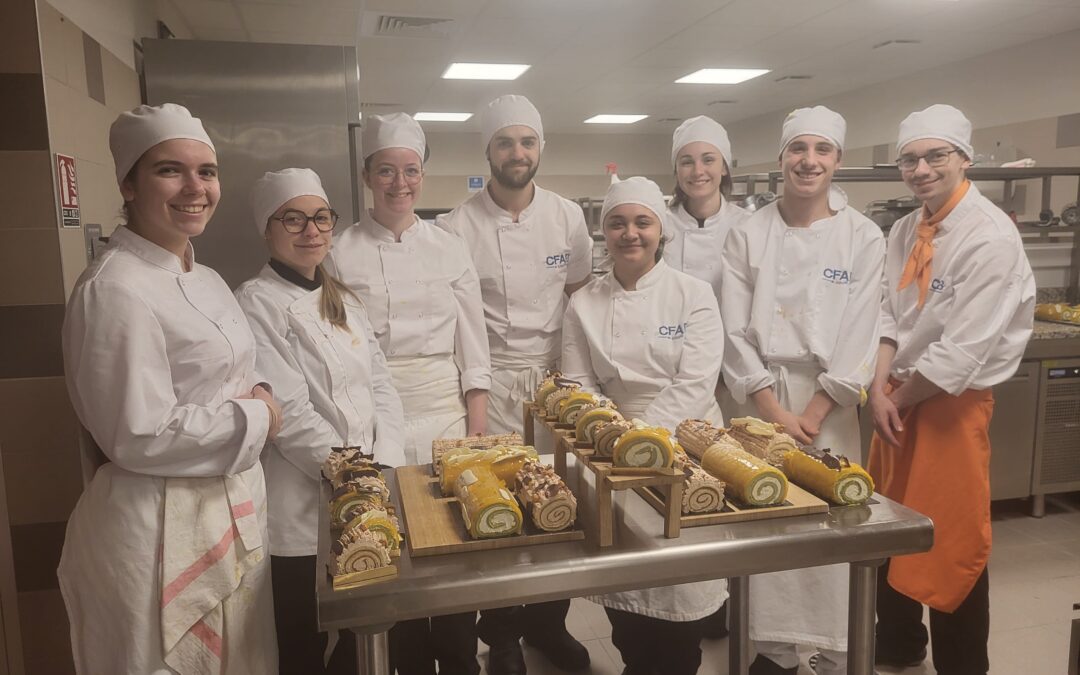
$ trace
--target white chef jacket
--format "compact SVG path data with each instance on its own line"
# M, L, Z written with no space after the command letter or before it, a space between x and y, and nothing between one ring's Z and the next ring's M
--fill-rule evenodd
M562 369L566 377L580 381L585 390L601 391L619 404L621 399L639 400L646 396L651 401L640 415L649 423L674 429L684 418L703 418L715 403L713 396L724 348L724 332L716 300L708 284L671 268L662 260L636 283L636 290L625 291L611 272L593 281L571 297L564 325L562 356Z
M490 364L479 283L471 260L462 241L418 217L397 243L392 232L377 223L368 211L357 224L336 233L327 267L363 300L375 334L386 357L390 360L421 356L452 355L460 371L462 392L490 389Z
M625 291L611 272L590 282L570 298L562 338L562 369L567 377L581 382L584 390L599 391L610 397L628 417L639 417L652 424L674 429L685 418L705 418L720 424L719 413L713 395L723 351L723 330L715 296L707 283L675 270L661 261L637 282L635 291ZM609 607L671 621L691 621L710 615L719 608L727 596L724 579L611 594L590 598Z
M896 290L914 244L922 210L917 210L897 222L890 231L881 310L882 335L898 343L891 371L892 376L904 382L917 371L949 394L958 395L967 389L986 389L1007 379L1016 371L1032 330L1036 288L1033 274L1015 224L972 184L963 198L941 222L933 241L932 280L923 309L917 307L918 285L915 281L903 290Z
M677 207L669 207L664 233L668 239L664 245L663 259L672 267L709 283L714 288L714 294L719 298L720 292L723 246L730 230L748 218L751 214L722 197L721 208L700 226L696 218L687 212L684 204Z
M564 291L566 285L581 282L589 277L592 267L592 242L580 206L536 185L533 201L514 220L511 214L496 204L486 189L476 193L450 213L438 216L437 225L464 238L479 275L491 353L533 356L544 364L551 365L560 350L560 333L566 302Z
M736 401L742 403L756 391L776 384L768 363L809 363L819 366L818 386L841 406L858 406L863 388L872 381L880 331L876 308L879 304L884 239L878 226L849 206L804 228L788 227L783 220L776 202L757 212L730 233L725 246L721 305L724 323L729 327L728 343L724 358L724 379Z
M283 277L268 264L252 279L240 286L235 296L247 316L258 347L257 365L261 378L270 383L283 411L282 427L276 439L269 444L263 456L269 500L269 529L272 555L283 556L316 555L317 543L321 469L332 447L358 446L374 454L376 462L390 466L404 465L402 407L382 353L363 308L355 298L344 296L348 330L337 328L321 317L319 307L323 289L309 290Z
M122 226L114 232L104 253L83 272L69 300L63 331L66 380L74 409L110 462L98 469L69 519L58 576L71 624L73 652L78 672L123 673L173 672L163 664L161 626L161 555L166 477L207 478L239 474L251 492L262 533L266 537L266 507L263 474L259 459L269 427L269 411L264 402L246 397L258 380L255 374L255 343L245 318L225 282L212 269L195 263L190 247L187 256L191 269L185 273L179 258ZM229 674L277 672L277 660L268 559L264 557L224 602L226 628L223 661Z

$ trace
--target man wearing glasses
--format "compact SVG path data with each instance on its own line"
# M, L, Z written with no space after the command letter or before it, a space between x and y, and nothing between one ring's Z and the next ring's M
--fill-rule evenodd
M534 184L544 140L540 114L526 97L508 94L494 100L481 111L482 142L493 176L486 187L436 223L465 240L479 276L491 355L492 376L488 407L488 432L498 434L522 431L522 402L529 399L548 368L554 367L561 348L561 331L567 296L590 279L592 242L580 206ZM487 672L493 675L526 673L519 640L522 636L564 671L588 667L588 651L564 629L570 601L557 601L481 613L479 636L491 647Z
M992 386L1009 378L1016 371L1032 329L1036 284L1015 224L966 179L965 171L972 164L971 123L958 109L940 103L910 115L900 124L897 163L904 181L924 206L893 226L888 243L881 317L882 340L869 398L875 425L868 466L881 493L934 519L935 543L930 552L891 559L879 575L877 664L913 667L926 657L927 632L921 620L924 604L929 606L934 666L939 673L982 675L988 672L989 592L987 569L991 543L988 429L993 408Z

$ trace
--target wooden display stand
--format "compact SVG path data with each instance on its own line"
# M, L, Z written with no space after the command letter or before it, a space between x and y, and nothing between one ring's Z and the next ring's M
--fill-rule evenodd
M723 509L715 512L692 514L681 514L681 494L678 508L681 527L693 527L733 523L737 522L794 516L829 512L829 504L789 481L787 499L782 503L774 506L754 507L741 506L735 502L725 498ZM667 514L672 507L666 494L651 488L646 487L637 490L638 494L661 514Z
M409 551L412 558L468 551L515 547L584 539L584 533L576 524L570 529L554 532L547 532L537 529L524 511L523 534L485 539L473 539L464 526L459 503L456 498L441 496L438 479L432 476L430 468L425 465L399 467L396 471L397 482L409 544Z
M357 588L373 584L378 582L398 577L398 569L396 563L392 563L391 565L361 572L356 572L338 576L331 575L332 581L332 586L335 591Z
M556 473L565 480L566 476L566 454L562 443L563 439L569 439L572 444L575 435L574 425L562 424L551 418L547 418L541 410L532 401L528 401L523 404L523 434L525 444L535 447L535 429L537 423L547 429L554 439L554 454L553 467Z

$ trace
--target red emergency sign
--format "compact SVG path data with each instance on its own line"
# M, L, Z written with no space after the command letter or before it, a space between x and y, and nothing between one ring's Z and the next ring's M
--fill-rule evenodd
M62 221L64 227L80 227L80 212L75 162L74 158L66 155L56 154L57 182Z

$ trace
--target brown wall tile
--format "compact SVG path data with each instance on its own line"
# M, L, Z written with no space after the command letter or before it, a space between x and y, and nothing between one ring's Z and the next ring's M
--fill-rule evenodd
M44 448L38 453L3 453L3 459L10 526L22 526L53 522L67 522L83 490L81 461L77 444L73 443L65 448Z
M0 378L30 378L63 376L63 360L61 346L61 331L64 313L64 304L46 305L28 305L0 306L0 325L15 329L0 331Z
M63 303L63 291L57 230L13 229L0 232L0 305L41 305ZM4 323L5 327L21 325Z
M0 200L5 204L5 217L0 219L0 231L12 228L30 228L53 229L57 227L52 176L52 160L48 150L0 152Z
M19 592L55 589L58 585L56 573L62 551L67 521L11 526L11 535L16 583Z
M0 107L0 150L49 150L49 142L45 111L43 82L41 74L20 74L0 73L0 100L6 103Z
M78 419L71 405L63 376L0 379L0 451L4 457L16 454L66 454L77 459L78 453L76 448L80 429Z
M38 45L38 34L34 0L5 0L0 6L0 25L4 25L4 39L0 41L0 63L5 72L14 73L41 73L41 67Z
M19 611L26 673L32 675L74 675L74 670L69 637L69 624L61 593L57 590L22 592L18 594Z

